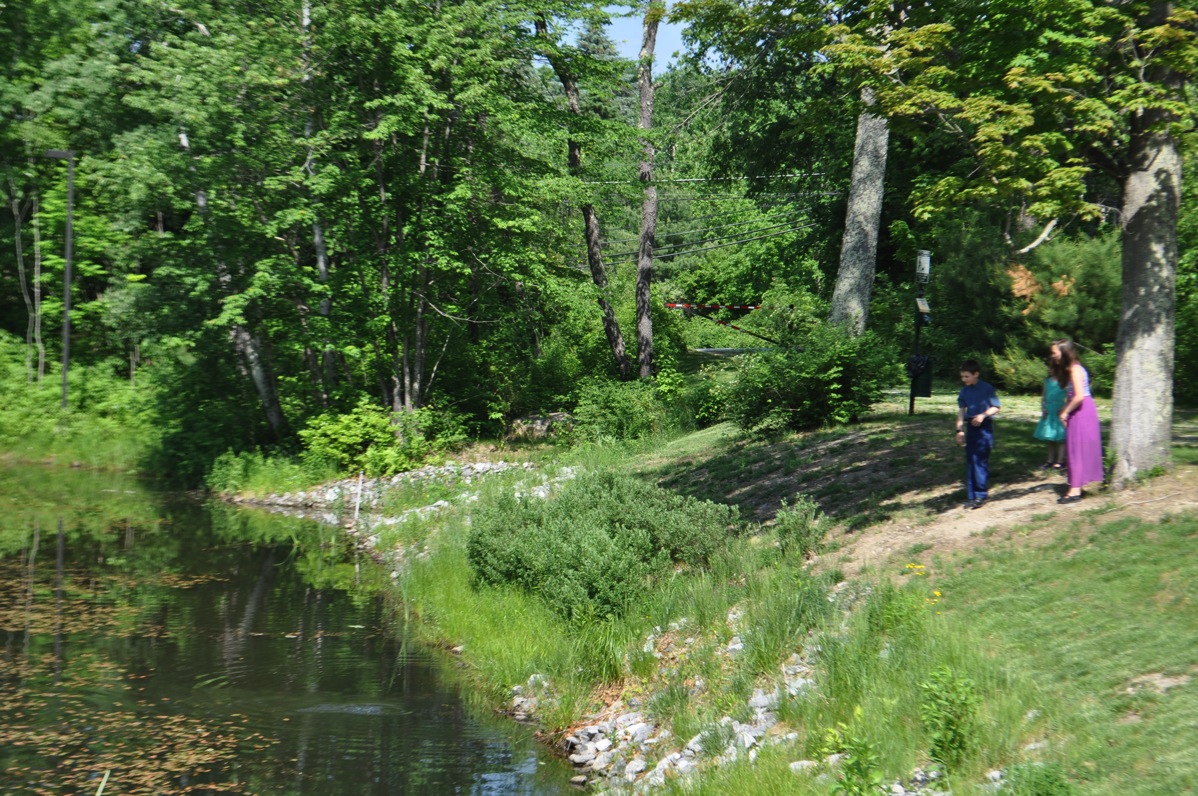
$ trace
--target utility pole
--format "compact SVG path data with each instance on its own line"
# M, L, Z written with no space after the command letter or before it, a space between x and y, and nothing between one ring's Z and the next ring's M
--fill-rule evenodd
M914 415L915 397L931 397L931 377L932 363L931 358L920 355L920 334L923 326L931 324L930 305L924 297L924 286L930 280L931 252L921 249L917 254L916 274L915 278L917 287L916 308L914 319L914 341L913 352L908 362L907 368L911 381L908 415Z

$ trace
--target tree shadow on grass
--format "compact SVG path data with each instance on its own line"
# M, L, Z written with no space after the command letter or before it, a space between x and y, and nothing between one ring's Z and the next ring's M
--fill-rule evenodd
M953 442L951 421L940 414L912 416L897 412L874 414L861 423L843 427L791 434L773 442L738 436L722 447L661 464L647 471L662 486L683 494L738 506L745 520L771 522L783 501L805 495L815 500L825 514L852 531L890 520L901 513L929 516L956 509L963 499L964 453ZM992 498L1007 499L1056 488L1055 482L1043 483L1044 475L1036 468L1044 457L1043 443L1034 440L1022 423L1013 423L1009 431L1000 426L991 463Z

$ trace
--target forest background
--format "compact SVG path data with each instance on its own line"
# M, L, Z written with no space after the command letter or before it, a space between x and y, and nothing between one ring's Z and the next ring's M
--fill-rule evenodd
M1182 166L1195 158L1187 80L1196 63L1192 4L1144 3L951 3L916 9L887 4L751 4L722 0L615 7L549 2L516 8L497 2L144 3L127 0L0 1L0 193L0 437L8 449L138 467L185 485L230 478L264 456L295 462L311 481L339 470L401 471L473 437L498 437L516 417L572 411L574 438L634 437L731 418L755 433L857 419L884 387L900 386L913 332L916 251L933 252L932 319L921 340L941 376L974 355L1003 390L1038 391L1049 341L1063 335L1081 342L1098 390L1115 390L1115 455L1168 428L1173 401L1198 399L1198 214ZM75 153L68 413L59 409L69 167L46 150ZM682 379L684 351L702 346L774 347L744 358L733 378ZM688 51L647 80L656 25L665 14L685 27ZM605 29L613 13L636 16L646 33L641 63L619 57ZM767 306L766 310L680 313L666 302ZM1130 474L1167 462L1166 452L1131 455Z

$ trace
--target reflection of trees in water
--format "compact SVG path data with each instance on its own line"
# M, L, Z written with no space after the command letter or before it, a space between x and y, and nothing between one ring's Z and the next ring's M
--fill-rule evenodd
M222 511L160 497L136 507L124 492L105 504L103 490L81 491L56 536L57 518L46 510L53 500L38 498L38 511L0 517L0 794L93 794L105 770L112 772L104 792L125 794L267 792L317 795L475 790L482 775L491 784L515 777L509 743L497 732L485 733L431 665L372 629L387 626L384 609L367 587L349 595L335 588L354 583L351 549L337 530L273 516Z

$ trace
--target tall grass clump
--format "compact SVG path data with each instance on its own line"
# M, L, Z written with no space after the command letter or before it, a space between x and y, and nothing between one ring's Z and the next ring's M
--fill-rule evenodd
M675 565L694 569L706 566L728 536L740 530L736 508L684 497L623 474L610 471L582 475L567 483L552 499L518 498L508 494L499 495L475 513L466 553L477 586L512 586L536 596L563 616L584 620L615 618L642 599L653 582L667 575Z
M804 495L799 495L793 503L783 500L775 520L775 533L783 554L793 554L807 560L819 550L830 524L816 501Z
M759 575L760 586L756 598L749 603L743 635L745 664L753 674L772 674L785 658L799 647L801 639L823 622L832 613L832 606L828 599L828 587L823 581L787 569L780 572Z

